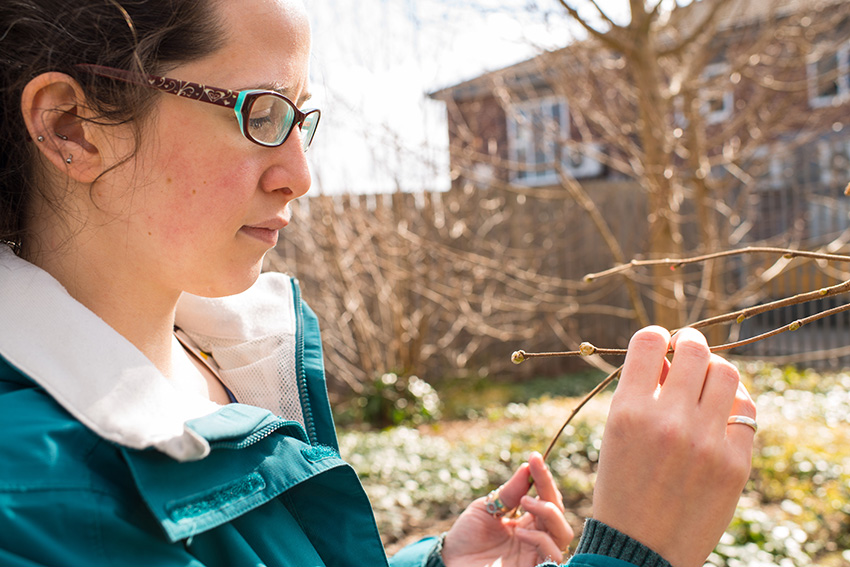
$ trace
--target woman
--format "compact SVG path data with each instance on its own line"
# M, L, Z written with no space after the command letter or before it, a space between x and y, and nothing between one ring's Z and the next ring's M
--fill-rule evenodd
M310 188L310 176L304 155L318 126L319 112L300 109L308 98L309 27L301 0L79 0L9 0L0 7L0 56L3 104L0 205L0 289L0 565L386 565L368 503L353 471L340 459L324 385L318 327L295 282L280 274L260 274L262 259L288 222L287 205ZM605 438L594 512L573 564L605 565L622 559L637 564L695 565L706 556L727 524L747 476L752 431L726 421L730 414L755 416L731 366L710 355L698 332L680 333L672 366L665 359L670 336L650 328L635 336ZM533 565L545 560L561 561L572 536L557 487L538 454L495 494L472 503L447 534L414 544L390 560L393 565ZM503 513L521 504L526 513L517 518ZM526 496L532 478L539 496Z

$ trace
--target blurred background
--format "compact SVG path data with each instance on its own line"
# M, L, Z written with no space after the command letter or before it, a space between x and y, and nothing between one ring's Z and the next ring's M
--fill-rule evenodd
M850 179L850 3L838 0L715 0L644 2L609 0L307 0L314 28L311 88L324 120L310 154L315 188L301 200L266 267L294 274L323 325L329 384L346 448L372 496L387 543L393 545L437 527L459 505L501 483L505 472L545 444L570 406L622 360L597 356L538 358L512 365L512 352L574 351L585 341L600 347L624 347L633 331L652 322L671 329L710 320L703 329L712 345L738 344L725 352L740 365L760 405L760 430L753 477L735 521L711 562L715 565L850 565L850 378L842 371L850 355L850 319L848 315L850 203L844 193ZM586 513L607 397L602 395L595 410L584 412L552 461L577 520ZM801 328L749 344L740 341L796 323ZM679 260L710 255L694 263Z

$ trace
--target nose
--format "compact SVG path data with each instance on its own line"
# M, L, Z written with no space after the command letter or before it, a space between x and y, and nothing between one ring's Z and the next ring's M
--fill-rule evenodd
M279 191L291 194L293 199L303 196L309 190L312 181L308 163L305 153L302 147L302 131L296 126L282 145L274 148L264 148L270 155L269 164L261 179L261 188L266 192Z

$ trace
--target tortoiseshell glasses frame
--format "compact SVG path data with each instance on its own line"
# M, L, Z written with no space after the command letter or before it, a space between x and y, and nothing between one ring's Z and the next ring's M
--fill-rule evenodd
M233 109L243 135L252 142L265 147L276 147L284 144L297 124L301 132L302 150L306 152L312 143L321 114L319 109L300 110L288 97L274 91L253 89L240 91L235 91L154 75L147 75L99 65L79 64L76 68L94 75L110 78L153 88L166 93Z

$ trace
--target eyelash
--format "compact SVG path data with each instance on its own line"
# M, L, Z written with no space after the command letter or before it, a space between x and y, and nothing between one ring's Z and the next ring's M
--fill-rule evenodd
M249 126L252 128L260 128L272 122L270 116L263 116L265 117L253 118L249 119Z

